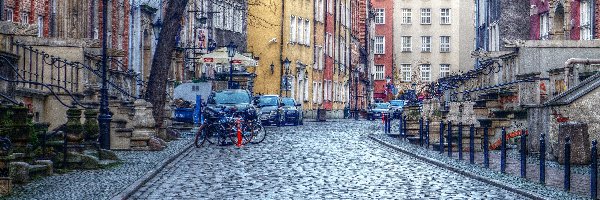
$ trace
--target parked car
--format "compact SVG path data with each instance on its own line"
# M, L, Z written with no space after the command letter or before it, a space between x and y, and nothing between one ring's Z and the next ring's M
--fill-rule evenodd
M376 103L372 104L368 111L368 116L369 120L371 120L380 119L384 113L390 113L390 109L391 107L389 103Z
M303 114L301 104L297 104L295 100L292 98L282 98L281 101L281 119L282 125L289 123L291 123L295 125L296 126L300 124L303 124Z
M392 117L395 119L399 119L401 116L403 112L403 108L405 104L405 101L403 100L392 100L390 101Z
M256 99L255 103L258 108L258 113L260 117L260 119L263 125L272 125L274 124L279 126L281 121L280 119L279 112L279 106L281 102L279 96L277 95L262 95L264 96L260 96Z
M250 92L246 90L238 89L230 89L217 92L213 92L209 97L207 102L207 106L212 108L229 110L234 109L238 111L245 111L256 117L256 110L255 106L251 103L252 97Z

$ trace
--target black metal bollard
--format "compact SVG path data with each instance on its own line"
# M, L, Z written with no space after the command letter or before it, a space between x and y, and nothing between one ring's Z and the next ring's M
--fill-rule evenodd
M470 125L469 136L469 159L471 164L474 164L474 142L475 128L473 124Z
M458 126L458 150L459 160L463 160L463 140L462 142L463 137L462 126L462 122L460 122Z
M391 116L390 114L386 114L386 126L387 124L386 128L387 126L386 132L389 134L391 134L391 120L392 122Z
M522 178L526 178L527 164L526 165L527 156L526 158L527 148L527 136L525 130L522 130L521 133L521 138L520 161L520 165L521 169L520 173Z
M452 150L453 152L452 143L452 125L451 121L448 121L447 143L448 145L448 157L452 157Z
M570 138L568 135L565 139L564 152L564 161L565 165L564 170L564 190L566 191L570 191L570 179L571 175L570 164L571 146L570 142Z
M430 143L430 137L429 132L430 134L429 125L429 121L427 118L425 126L425 131L426 137L425 139L426 147L428 150Z
M597 185L598 181L597 176L598 170L597 151L597 141L593 139L592 143L591 154L590 176L591 183L590 194L592 199L597 199Z
M506 129L504 128L502 128L501 139L501 160L500 167L501 173L506 173Z
M540 175L540 182L541 184L545 184L545 154L546 156L545 134L542 133L540 136L540 149L539 162L540 171L539 169Z
M488 140L488 127L484 127L483 145L484 157L484 166L485 168L489 168L489 152L488 147L489 149Z
M422 148L423 144L423 135L424 137L423 128L423 120L421 117L419 120L419 144Z
M404 116L403 123L403 132L402 134L404 138L408 137L406 136L408 128L407 130L407 116Z
M403 123L403 116L401 115L399 119L398 130L400 132L398 132L400 136L400 139L403 135L403 125L402 127Z
M444 123L442 120L440 123L439 141L439 149L440 153L443 153L444 151L444 136L443 138L444 132Z

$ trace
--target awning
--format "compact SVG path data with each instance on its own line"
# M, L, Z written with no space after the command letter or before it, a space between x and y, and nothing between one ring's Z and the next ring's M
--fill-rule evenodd
M230 59L228 56L227 49L225 48L220 48L213 52L208 54L203 55L200 60L201 63L210 64L229 64ZM257 66L257 61L251 58L250 58L238 53L237 52L231 61L234 64L246 66Z

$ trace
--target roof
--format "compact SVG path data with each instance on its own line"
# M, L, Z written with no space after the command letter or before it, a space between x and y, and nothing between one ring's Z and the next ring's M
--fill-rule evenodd
M600 87L600 71L594 75L586 79L576 86L557 96L549 100L544 106L555 106L568 105L591 92Z

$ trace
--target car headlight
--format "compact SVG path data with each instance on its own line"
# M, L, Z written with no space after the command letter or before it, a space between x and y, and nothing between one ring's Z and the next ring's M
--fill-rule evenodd
M269 113L272 115L277 115L277 111L274 110Z

